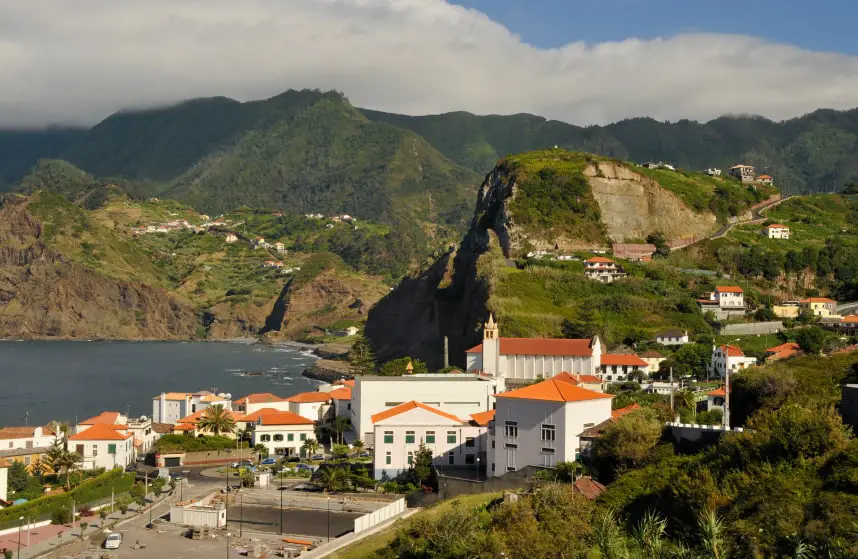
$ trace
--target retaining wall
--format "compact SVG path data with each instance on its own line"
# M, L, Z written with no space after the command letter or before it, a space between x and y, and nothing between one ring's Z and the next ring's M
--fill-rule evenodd
M718 333L721 335L747 335L770 334L775 334L784 329L783 322L779 321L770 321L768 322L763 322L743 324L730 324L722 326Z
M404 497L385 506L354 520L354 533L359 533L372 527L378 524L386 521L404 512L406 508Z

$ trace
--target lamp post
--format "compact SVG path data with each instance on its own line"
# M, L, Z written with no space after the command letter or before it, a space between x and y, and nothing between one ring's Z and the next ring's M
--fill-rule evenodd
M279 490L280 494L280 535L284 534L283 533L283 482L282 469L278 474L280 481L280 486Z
M330 497L327 497L327 540L329 543L330 539Z
M23 516L19 516L18 536L17 559L20 559L21 541L22 529L22 525L24 518Z
M239 531L239 537L242 537L243 531L243 488L239 490L240 502L240 510Z

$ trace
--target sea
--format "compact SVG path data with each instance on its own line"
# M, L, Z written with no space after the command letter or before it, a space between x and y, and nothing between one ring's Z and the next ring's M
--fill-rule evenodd
M314 389L320 382L300 376L317 358L305 348L244 343L189 342L33 341L0 341L0 426L43 425L53 420L77 422L106 411L119 411L135 417L152 415L152 398L163 392L194 392L204 390L229 393L235 400L250 393L269 392L285 397Z

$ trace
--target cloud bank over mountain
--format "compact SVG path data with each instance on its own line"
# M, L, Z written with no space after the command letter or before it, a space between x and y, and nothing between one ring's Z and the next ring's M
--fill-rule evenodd
M0 126L38 126L56 123L89 125L120 109L153 106L189 98L222 95L242 100L265 98L289 88L338 89L360 107L412 114L465 110L480 114L529 112L576 124L599 124L635 116L705 120L729 113L758 114L780 120L824 107L843 109L858 105L858 56L810 51L742 35L692 34L647 41L633 39L595 44L572 43L556 49L536 49L481 13L439 0L175 0L39 0L0 3L0 66L3 70L3 86L0 90Z

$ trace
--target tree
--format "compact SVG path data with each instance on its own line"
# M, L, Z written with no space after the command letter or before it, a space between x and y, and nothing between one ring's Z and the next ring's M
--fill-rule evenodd
M236 424L231 412L227 410L222 404L216 404L206 408L203 413L198 424L198 428L203 431L209 431L218 437L221 433L232 432L235 428Z
M344 459L348 457L349 453L349 447L345 445L341 444L333 444L331 450L334 459Z
M688 389L675 392L674 397L675 405L681 409L687 409L692 411L692 415L696 417L697 404L695 396L692 390Z
M808 354L820 354L823 348L826 337L826 333L820 328L815 326L799 329L795 337L796 341L801 349Z
M386 376L401 376L407 374L424 374L428 373L428 369L425 363L417 359L413 359L409 357L404 357L389 361L380 367L379 371L379 375ZM410 363L412 371L407 370Z
M44 456L38 458L26 467L27 471L31 476L40 477L55 473L50 462Z
M364 442L360 439L356 439L352 444L353 447L357 453L361 452L365 446Z
M268 456L268 450L266 446L260 443L255 445L252 450L257 456L257 460L258 464L263 458Z
M431 450L421 443L418 449L414 454L412 459L411 470L421 485L434 485L433 480L434 476L433 455Z
M80 539L83 540L84 538L85 531L88 526L88 522L83 521L79 523L80 529Z
M667 243L665 235L660 231L656 231L646 236L646 242L656 246L655 256L666 257L670 255L670 248Z
M325 491L341 491L347 489L350 483L351 476L348 470L338 467L326 467L319 471L318 479L318 483L323 487Z
M640 465L660 439L663 425L652 408L643 408L626 415L608 426L601 437L596 440L594 446L594 461L598 469L607 478L612 480L617 474L629 469Z
M14 461L8 471L8 488L13 493L21 492L27 489L28 485L28 476L24 464L21 462Z
M307 456L311 456L311 455L315 454L319 447L319 443L314 439L308 439L303 442L302 448Z
M577 339L591 338L601 333L601 321L597 312L588 305L581 305L578 309L576 318L571 320L565 318L561 326L564 338Z
M355 336L355 341L349 353L349 358L352 374L357 375L367 375L374 374L376 368L375 355L372 347L362 332Z
M53 466L57 472L61 472L65 473L66 479L66 489L70 491L70 476L72 471L75 470L82 461L81 455L76 452L70 452L64 451L61 455L54 460Z
M341 416L337 416L328 424L328 430L336 436L336 440L341 444L343 443L343 434L351 428L351 424L349 419Z

